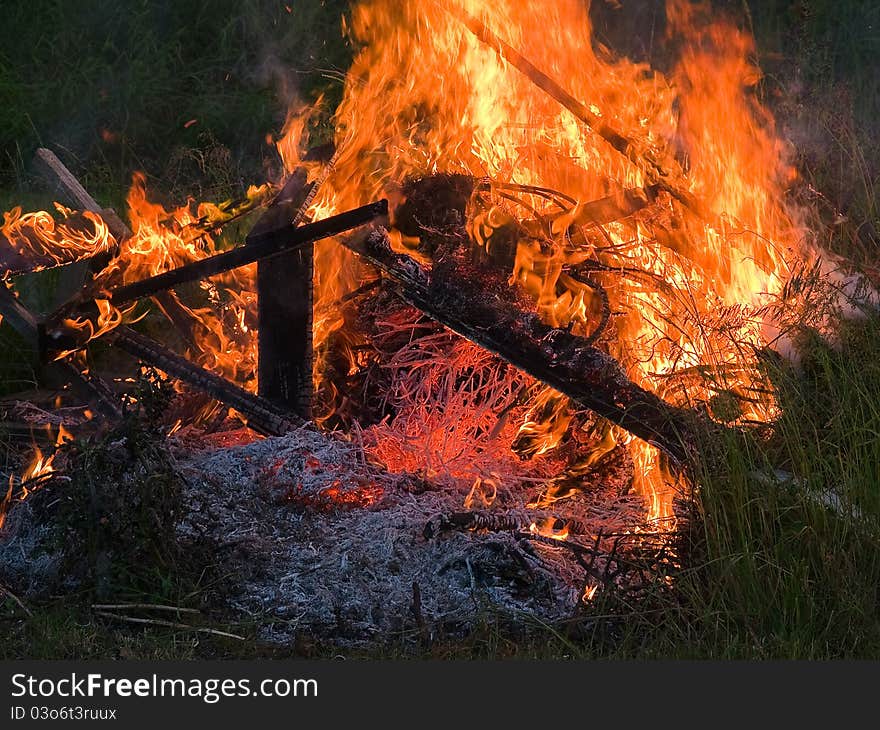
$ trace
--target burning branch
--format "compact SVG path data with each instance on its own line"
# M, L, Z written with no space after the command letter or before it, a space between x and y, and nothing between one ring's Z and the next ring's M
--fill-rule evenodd
M489 351L642 439L657 446L677 460L684 460L698 420L698 414L671 405L629 380L614 359L568 331L546 325L533 313L523 314L514 307L500 308L496 293L475 290L465 281L447 281L442 277L430 274L412 258L393 252L384 229L379 228L364 235L351 236L340 240L344 245L376 265L396 283L399 295L410 304L453 331Z
M293 250L305 244L334 236L387 215L388 203L384 199L298 228L294 223L288 223L280 227L255 236L247 245L194 262L146 279L114 289L111 293L111 302L116 305L152 295L156 293L185 283L199 280L264 259L279 253Z

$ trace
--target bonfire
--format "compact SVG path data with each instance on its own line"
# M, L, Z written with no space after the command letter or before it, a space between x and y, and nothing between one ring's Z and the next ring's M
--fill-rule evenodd
M345 551L391 560L389 529L406 532L405 578L372 577L380 592L407 601L420 626L429 601L445 616L458 593L435 578L409 579L444 553L466 555L466 542L438 544L444 535L463 533L518 559L528 574L552 575L554 617L593 597L599 587L626 586L677 563L673 540L697 487L693 463L709 458L712 443L770 433L780 410L765 365L773 358L796 357L796 333L805 320L805 282L823 279L845 292L851 283L819 248L789 149L754 91L760 78L751 36L699 6L677 1L667 4L668 40L677 50L668 70L616 57L594 41L585 3L451 0L423 3L365 0L354 7L348 31L360 47L336 112L334 148L309 150L308 131L314 108L294 107L276 144L286 177L252 186L240 200L165 208L151 201L143 174L135 176L128 199L128 225L97 204L48 149L38 157L67 199L54 212L6 212L0 234L7 285L0 307L5 318L33 342L43 372L84 387L87 396L65 427L103 429L120 417L125 378L104 374L98 343L108 343L177 381L177 402L164 416L165 434L182 449L201 495L236 489L277 509L295 507L299 530L345 536ZM88 270L86 281L44 318L34 317L13 295L16 274L72 265ZM40 452L23 477L11 480L3 511L48 481L52 462ZM321 573L299 586L296 602L321 591ZM220 233L244 222L251 232L232 246ZM468 556L456 564L471 586L479 579ZM278 565L308 560L286 548L273 556ZM283 541L284 522L272 522L271 533Z

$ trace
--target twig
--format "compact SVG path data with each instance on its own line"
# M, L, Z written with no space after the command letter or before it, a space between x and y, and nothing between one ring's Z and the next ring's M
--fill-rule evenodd
M175 622L156 619L147 619L121 615L103 611L95 611L95 615L124 622L144 625L161 626L161 627L174 628L230 638L242 641L246 641L246 637L210 628L194 627L186 624Z
M428 638L426 625L422 611L422 607L420 587L418 581L413 581L412 586L412 599L411 610L417 626L421 641L424 643Z
M11 599L28 617L32 618L33 614L21 600L8 588L4 585L0 583L0 591Z
M121 604L92 604L91 609L107 611L110 610L133 609L157 610L162 611L171 611L181 613L185 613L196 614L200 613L197 609L172 606L158 604L140 603L123 603Z

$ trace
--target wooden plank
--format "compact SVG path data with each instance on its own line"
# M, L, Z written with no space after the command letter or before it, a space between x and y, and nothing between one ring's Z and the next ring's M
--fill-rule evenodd
M256 237L251 243L177 268L152 277L117 288L111 292L111 301L116 305L149 296L184 283L200 280L286 251L290 251L309 243L334 236L388 215L388 201L383 199L378 201L298 228L288 224Z
M260 395L306 419L311 418L312 392L312 376L313 260L314 244L310 242L294 250L257 263L258 325L258 387ZM308 183L306 168L300 167L290 176L278 197L257 222L247 238L247 246L269 231L287 224L298 226L315 186Z
M74 209L88 211L101 216L112 236L120 243L132 235L130 230L113 210L104 208L94 199L70 171L50 149L41 148L36 151L33 164L36 172L40 175L62 204ZM58 282L55 302L52 309L57 310L65 308L81 294L92 273L104 268L113 254L104 252L94 257L65 266L61 270Z
M53 189L61 198L62 203L78 210L86 210L100 215L104 220L113 236L119 241L123 240L131 235L130 231L114 211L101 207L70 171L51 150L40 148L35 152L34 165L38 172L51 184Z
M281 435L295 429L308 425L306 421L266 400L245 390L191 362L151 339L132 330L126 326L119 326L106 336L116 347L203 392L222 403L238 411L247 418L248 426L261 433L268 435Z

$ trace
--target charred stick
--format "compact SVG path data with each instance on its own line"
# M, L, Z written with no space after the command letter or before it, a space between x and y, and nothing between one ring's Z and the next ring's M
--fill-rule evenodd
M300 224L310 222L307 213L321 187L326 181L330 175L334 170L339 158L339 152L337 149L326 163L317 178L309 185L306 196L301 202L292 222L295 226Z
M423 531L423 535L427 540L440 533L453 530L483 530L491 532L517 532L531 529L532 519L523 519L513 514L478 511L465 511L438 515L429 520ZM550 517L566 529L569 534L585 534L588 530L582 522L575 520L568 520L558 517Z
M413 580L412 587L412 602L410 608L420 635L422 640L426 640L427 636L426 626L422 610L421 593L419 583Z
M523 529L522 521L515 516L504 514L494 514L482 512L470 511L437 516L428 521L423 530L423 535L427 540L440 533L452 530L486 530L492 532L517 531Z
M574 542L566 540L561 540L546 536L530 531L522 531L515 534L518 539L527 540L565 549L573 553L577 556L601 557L605 557L606 553L602 551Z
M264 259L279 253L292 250L309 243L334 236L388 214L388 203L385 199L300 227L288 223L278 228L255 236L249 244L191 263L147 279L111 290L111 302L116 305L145 297L181 284L199 280Z
M214 398L225 405L235 409L245 416L251 428L266 435L281 435L304 426L308 423L291 413L284 411L262 398L246 391L223 378L183 358L156 342L124 326L120 326L111 332L109 336L115 346L148 364L155 367Z
M86 402L94 405L103 415L112 420L120 418L122 414L118 398L111 388L101 377L91 370L82 371L68 359L54 361L46 366L44 376L46 380L59 386L69 384Z

